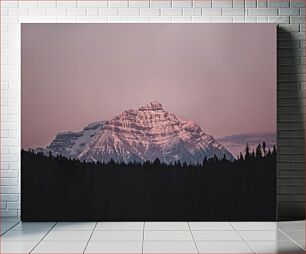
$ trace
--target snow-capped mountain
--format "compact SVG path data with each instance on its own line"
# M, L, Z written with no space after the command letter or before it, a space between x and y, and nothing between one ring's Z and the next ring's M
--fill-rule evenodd
M71 132L65 133L59 133L47 148L52 153L87 161L102 161L107 162L112 159L119 162L140 161L144 161L148 160L153 161L157 158L161 161L167 163L178 161L190 163L201 163L205 157L209 158L215 155L221 159L224 155L229 159L234 159L233 155L210 135L206 134L195 122L182 120L177 116L164 110L160 102L152 102L136 110L130 109L108 121L100 122L88 125L83 131L76 133Z
M98 122L92 123L85 127L82 131L78 132L68 132L58 133L55 138L47 148L48 153L50 150L54 155L60 154L66 157L75 158L77 158L83 147L90 142L95 135L100 131L105 121L100 121L102 122Z

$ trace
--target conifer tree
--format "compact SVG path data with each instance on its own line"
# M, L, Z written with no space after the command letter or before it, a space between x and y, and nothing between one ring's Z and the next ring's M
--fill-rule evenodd
M203 167L207 162L207 158L206 155L203 161Z
M262 154L261 145L259 144L256 149L256 158L262 158Z
M277 146L273 145L273 149L272 154L274 156L276 156L276 147Z
M266 148L266 144L264 141L262 145L263 152L264 158L267 154Z
M245 152L245 160L248 160L250 157L250 150L248 142L246 145Z
M241 151L238 157L238 158L240 161L244 160L243 153L242 155Z

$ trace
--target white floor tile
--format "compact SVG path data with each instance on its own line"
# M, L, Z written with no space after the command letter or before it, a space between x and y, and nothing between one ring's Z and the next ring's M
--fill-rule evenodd
M142 241L143 239L143 231L94 231L90 240L91 241L136 241Z
M192 241L186 241L184 242L144 242L143 251L143 253L189 253L187 254L197 253L196 244Z
M71 230L81 231L83 230L88 231L93 230L96 224L96 222L60 222L56 224L52 230L59 231L73 231Z
M92 234L90 241L87 246L86 253L141 253L142 249L146 253L197 253L197 247L200 253L251 253L252 249L242 240L246 240L257 253L305 253L301 246L305 248L305 233L304 229L305 221L283 222L233 222L232 224L228 222L188 222L163 222L120 222L101 222L96 225L96 222L64 223L59 223L54 226L55 223L18 223L19 218L9 218L1 221L1 230L10 230L1 237L1 249L0 253L27 253L35 247L33 253L83 253L88 240ZM197 246L193 243L193 238L197 241ZM189 229L189 225L192 230L192 235ZM275 229L276 225L281 231ZM41 240L42 240L36 247L34 246ZM142 245L143 237L145 241ZM142 231L145 226L145 232ZM52 231L48 232L52 227ZM290 238L296 242L291 241Z
M236 230L275 230L275 226L268 222L233 222L231 223Z
M87 242L40 242L37 247L36 247L32 253L83 253L84 250L86 246Z
M68 241L73 242L84 241L88 241L92 232L93 231L75 231L77 230L71 231L53 231L53 230L49 232L43 240L44 241L52 241L57 242Z
M144 234L144 240L147 241L193 241L193 239L190 231L168 231L162 230L164 231L145 231Z
M253 253L252 249L244 242L242 241L240 242L197 242L197 246L199 250L200 253Z
M189 223L191 230L205 230L203 231L211 230L217 230L222 231L220 230L229 231L233 231L235 230L229 222L189 222Z
M12 227L19 224L21 222L2 222L1 224L1 228L6 227L6 228L11 227Z
M144 226L144 222L99 222L96 227L95 230L131 230L142 231Z
M1 225L5 223L14 223L12 224L16 223L15 224L19 222L20 222L20 218L15 218L5 217L1 217L0 219L0 223Z
M253 248L256 253L287 253L285 254L294 253L304 253L304 250L292 242L290 241L265 241L261 242L248 242L252 248Z
M285 230L281 232L283 232L287 235L294 240L305 240L305 231L295 230L287 230L285 231Z
M21 222L12 228L13 231L47 231L51 229L55 224L56 223L40 222Z
M34 248L37 243L38 242L1 242L1 249L0 253L28 253Z
M196 242L197 241L243 241L242 239L236 231L192 231L193 236Z
M187 222L145 222L145 230L185 230L190 231L189 226Z
M1 234L11 229L14 225L6 224L5 225L1 225Z
M2 222L0 226L1 230L1 234L8 230L9 230L15 226L19 224L19 222Z
M114 242L89 242L89 243L86 249L85 253L96 253L94 254L101 253L142 253L142 242L118 242L112 241Z
M1 228L0 231L0 235L4 234L8 229L9 228Z
M14 242L29 242L40 241L47 233L47 231L42 232L40 231L13 231L11 230L1 236L1 241Z
M282 230L304 230L305 232L305 221L286 221L282 222L273 222L273 224L275 224L277 228L281 229Z
M306 249L305 246L305 240L295 240L295 241L299 246L305 250Z
M303 230L292 230L288 231L283 231L285 235L289 236L292 240L296 242L302 247L305 249L305 231Z
M288 238L282 233L277 230L273 230L275 231L239 231L239 232L243 238L247 241L277 241L288 240Z

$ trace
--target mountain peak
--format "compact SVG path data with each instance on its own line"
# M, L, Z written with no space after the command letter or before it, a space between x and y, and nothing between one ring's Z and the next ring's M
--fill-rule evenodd
M82 132L58 135L48 148L52 153L87 161L94 161L107 162L111 160L123 162L127 163L133 161L143 162L146 161L153 161L157 158L164 163L173 163L177 161L185 162L194 164L201 163L205 157L210 158L216 155L219 158L223 158L224 154L229 159L234 159L233 155L224 147L211 136L206 134L195 122L183 120L178 117L173 113L169 113L164 110L161 103L157 101L153 101L148 104L141 107L137 110L130 109L115 117L108 121L93 123L84 128Z
M143 111L148 110L163 110L162 104L161 103L157 101L152 101L154 102L151 102L148 104L139 108L139 110Z

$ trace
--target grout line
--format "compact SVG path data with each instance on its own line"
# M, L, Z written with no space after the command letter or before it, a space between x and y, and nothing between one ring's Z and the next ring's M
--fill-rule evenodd
M240 234L239 230L236 229L232 223L233 222L229 222L230 224L242 239L252 251L254 253L256 253L254 249L252 247L248 242L248 241L244 239L242 235Z
M195 244L197 251L197 253L200 253L198 248L197 243L194 238L193 233L190 226L189 222L187 222L190 232L192 236L192 238Z
M55 226L57 223L57 221L50 229L37 243L28 253L32 253L33 250L34 252L34 250L39 244L50 232Z
M272 224L274 223L269 221L268 223L275 229L277 229L277 221L276 223L275 221L276 224Z
M94 231L103 232L101 231L105 232L103 231L110 232L115 232L119 231L124 232L134 231L138 232L139 231L143 231L143 229L135 230L137 229L118 229L108 230L102 229L104 230L96 230ZM166 231L164 230L146 230L149 231ZM87 230L71 230L74 231L89 231ZM176 230L166 230L169 231L178 231ZM60 230L63 231L68 231L66 230ZM189 230L184 230L187 231Z
M9 231L21 222L20 220L19 222L18 222L2 233L0 235L1 236L8 232Z
M94 227L88 240L84 249L83 254L84 254L86 250L90 240L95 230L98 223L97 221Z
M278 228L276 228L279 232L283 233L288 239L289 237L289 241L290 240L300 247L304 250L305 250L305 247L302 246L291 237L285 233L286 232Z
M254 232L259 231L275 231L275 229L268 229L270 230L264 229L265 230L261 229L243 229L243 230L241 229L240 231L256 231ZM210 231L214 232L212 231L218 231L229 232L236 231L234 230L223 229L219 229L217 230L192 230L195 231ZM239 230L235 230L237 231L239 231ZM294 230L289 230L292 231ZM300 229L299 231L301 231Z
M187 229L182 230L178 229L180 230L170 229L155 229L153 230L149 229L144 230L147 231L191 231L189 230L185 230ZM139 230L119 230L122 231L141 231ZM106 231L119 231L117 230L103 230ZM194 231L196 231L195 229Z
M143 223L143 232L142 245L142 249L141 253L143 254L144 246L144 241L145 227L145 220Z
M233 222L229 222L229 223L234 230L235 231L237 231L235 227L232 223Z
M193 240L174 240L168 239L160 240L162 239L157 239L155 240L147 240L144 242L193 242ZM137 239L131 240L116 240L118 239L111 240L105 239L107 240L96 240L91 242L138 242L138 243L142 240ZM201 240L203 241L198 241L201 242L214 242L210 240ZM226 241L229 242L239 242L236 240L237 241L231 240L233 241ZM215 240L215 242L220 242L220 240ZM75 242L77 242L76 239Z

